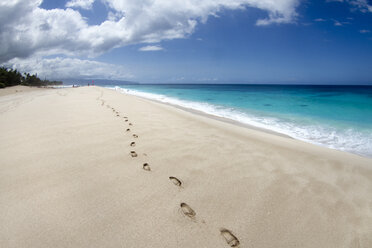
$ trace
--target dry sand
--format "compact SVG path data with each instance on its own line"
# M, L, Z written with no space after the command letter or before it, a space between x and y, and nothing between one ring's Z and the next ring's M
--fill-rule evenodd
M372 247L372 159L316 146L296 140L242 127L197 115L172 107L97 87L64 89L40 89L18 92L0 90L0 239L0 247L211 247L229 247L240 242L239 247ZM170 179L170 175L180 180Z

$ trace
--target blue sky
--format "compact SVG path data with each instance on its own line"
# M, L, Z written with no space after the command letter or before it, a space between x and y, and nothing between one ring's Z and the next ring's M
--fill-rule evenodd
M261 83L372 84L372 6L370 1L362 0L306 1L286 0L280 1L272 7L269 0L258 5L254 0L241 1L237 6L233 6L227 1L220 0L218 6L207 0L199 6L197 1L189 1L194 8L183 8L182 1L176 1L177 5L170 6L163 0L152 6L145 1L85 0L46 0L42 2L35 0L32 7L39 10L45 20L44 24L37 23L29 26L30 37L24 37L25 41L43 38L40 45L25 46L22 41L22 49L14 50L20 40L10 40L8 47L1 48L0 60L3 64L49 77L68 78L103 78L129 80L147 83ZM11 30L7 33L0 33L0 38L4 40L5 35L15 31Z

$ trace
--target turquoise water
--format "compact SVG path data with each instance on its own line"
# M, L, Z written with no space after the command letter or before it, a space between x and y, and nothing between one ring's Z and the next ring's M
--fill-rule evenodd
M366 156L372 157L372 86L294 86L272 85L127 85L114 88L120 91L176 105L201 111L210 114L231 119L239 122L269 129L286 134L295 138L317 144Z

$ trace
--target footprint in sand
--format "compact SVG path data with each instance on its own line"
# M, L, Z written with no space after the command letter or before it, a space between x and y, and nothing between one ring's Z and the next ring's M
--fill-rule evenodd
M183 213L185 215L191 218L195 217L196 213L189 205L185 203L182 203L180 204L181 210Z
M144 163L143 165L143 169L147 171L151 171L151 169L148 163Z
M132 147L134 147L136 145L135 142L131 142L130 145Z
M136 152L135 151L131 151L130 153L132 157L137 157L138 156Z
M125 119L125 122L128 122L128 119Z
M131 126L134 124L130 123L127 125Z
M138 138L138 135L134 134L133 135L134 138Z
M224 228L223 228L220 229L221 234L229 245L232 247L238 247L240 243L236 236L229 230Z
M129 132L130 131L129 127L127 130L126 128L126 132Z
M171 176L169 178L172 182L174 184L177 186L181 187L182 183L178 178Z

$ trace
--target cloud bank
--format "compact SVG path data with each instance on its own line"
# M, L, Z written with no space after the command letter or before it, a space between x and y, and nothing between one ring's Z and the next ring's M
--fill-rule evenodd
M35 54L39 56L62 54L68 56L82 56L95 57L114 48L135 44L156 43L165 40L184 38L193 33L197 24L206 22L209 16L214 15L224 10L244 9L250 7L262 9L268 13L267 17L257 21L257 25L268 25L274 23L288 23L293 21L296 16L296 10L299 0L206 0L112 0L71 0L66 3L66 9L54 9L48 10L40 8L42 0L1 0L0 5L0 64L15 58L26 58ZM99 25L89 25L84 17L80 14L79 9L90 9L95 1L101 1L106 5L109 11L107 19Z
M68 79L72 78L76 79L111 79L126 80L134 77L122 66L105 63L89 60L83 60L75 58L66 58L59 57L55 58L37 58L21 59L15 58L4 64L8 67L33 74L38 74L41 78L56 79Z

